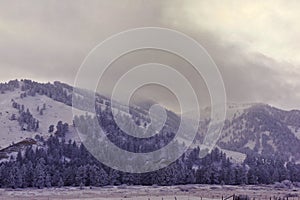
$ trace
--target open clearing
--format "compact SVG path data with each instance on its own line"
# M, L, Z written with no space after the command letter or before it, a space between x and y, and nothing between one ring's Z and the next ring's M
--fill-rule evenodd
M3 200L58 200L66 199L67 200L83 199L104 200L104 199L119 200L175 200L175 196L177 200L200 200L202 196L202 200L211 199L221 199L222 197L227 197L234 194L238 195L241 194L246 194L252 199L268 199L276 197L283 197L290 196L289 199L300 200L300 188L286 189L276 189L271 186L230 186L208 185L185 185L183 186L167 186L163 187L159 186L120 186L96 188L90 188L86 187L82 190L78 188L73 187L42 189L19 189L15 190L11 189L0 189L0 199Z

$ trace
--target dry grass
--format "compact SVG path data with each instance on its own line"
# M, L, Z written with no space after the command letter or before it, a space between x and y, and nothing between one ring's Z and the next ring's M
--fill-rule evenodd
M219 199L229 196L233 194L240 195L248 195L250 198L255 200L262 199L270 200L270 198L275 199L274 197L279 198L290 196L289 200L300 200L300 189L276 189L271 186L220 186L198 185L186 185L184 186L151 187L141 186L122 186L118 187L88 188L81 190L78 188L69 187L65 188L56 188L37 190L39 189L21 189L17 190L3 189L0 190L0 200L18 200L16 199L24 200L52 200L67 199L65 200L81 199L88 200L86 199L101 200L107 199L116 200L175 200L175 196L177 200L194 200Z

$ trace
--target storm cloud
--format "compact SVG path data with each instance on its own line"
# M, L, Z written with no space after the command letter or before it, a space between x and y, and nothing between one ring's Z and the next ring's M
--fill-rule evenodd
M76 73L82 62L91 49L108 37L112 35L128 29L147 26L153 26L171 28L187 34L203 45L217 65L223 77L229 102L259 102L268 103L286 109L300 109L300 45L300 27L298 23L300 16L299 11L300 5L298 1L240 1L175 1L171 0L161 1L128 0L120 1L38 1L31 0L27 1L0 1L0 81L7 81L13 79L29 78L35 80L45 82L57 80L73 84ZM134 59L121 59L122 62L116 63L116 67L144 62L149 61L164 61L170 64L178 65L188 74L188 65L173 57L151 52L149 57L145 53L135 54ZM204 81L200 81L194 88L203 91L204 104L209 101ZM162 99L151 99L157 101L161 101L171 107L174 106L165 95ZM148 94L154 93L160 90L148 88ZM107 82L114 79L110 77Z

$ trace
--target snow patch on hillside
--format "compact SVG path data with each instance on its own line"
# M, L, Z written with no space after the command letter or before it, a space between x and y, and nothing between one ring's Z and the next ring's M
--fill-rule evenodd
M0 131L1 129L0 136L0 149L7 147L13 143L19 141L28 137L34 137L37 133L22 131L18 123L18 121L14 120L15 121L10 120L10 119L13 113L14 114L18 115L18 111L12 107L12 103L11 100L19 98L19 96L21 92L17 90L13 92L8 91L3 94L0 94Z
M225 153L227 156L228 157L230 158L232 162L237 163L242 163L246 158L246 154L245 154L238 152L229 150L223 149L219 147L218 147L221 151Z
M247 149L247 147L252 150L254 150L255 144L256 146L256 141L250 140L249 140L245 146Z
M7 92L4 94L0 94L0 126L1 130L0 143L0 150L8 146L14 142L15 143L23 139L28 138L33 138L37 135L43 136L46 140L50 135L48 132L49 126L52 125L56 126L58 121L65 122L69 124L69 132L66 136L66 141L70 139L80 142L76 129L72 126L73 122L73 116L72 107L56 101L44 95L28 96L24 98L20 98L21 90L16 90L12 92ZM35 132L30 132L21 130L17 120L10 120L11 115L14 114L18 117L19 115L17 110L12 107L12 99L20 105L24 105L25 109L28 108L33 117L39 120L39 129ZM46 106L46 110L43 111L43 115L41 115L37 109L37 107L42 108L44 103ZM75 109L74 110L77 115L84 115L86 112Z
M297 127L292 126L288 126L288 127L293 134L299 139L300 139L300 129Z
M252 106L252 104L243 104L231 103L227 105L226 119L232 120L231 119L241 116L240 115L244 112L244 110Z

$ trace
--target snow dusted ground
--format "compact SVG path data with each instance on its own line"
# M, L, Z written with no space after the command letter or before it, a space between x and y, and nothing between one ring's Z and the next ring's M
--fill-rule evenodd
M294 133L297 138L300 139L300 129L296 128L298 127L289 126L289 130L290 129L292 133Z
M13 142L16 143L28 137L33 138L38 134L46 138L49 136L48 131L50 125L56 126L57 122L60 120L69 124L72 125L73 117L72 108L62 103L56 101L44 95L28 96L22 99L20 97L21 91L17 88L14 92L6 91L5 94L0 94L0 149L4 148L12 144ZM17 118L19 116L18 111L12 107L12 99L21 105L23 104L26 110L28 108L35 119L36 118L40 122L39 124L40 126L37 132L22 131L17 121L11 121L10 118L12 114L16 114ZM80 143L80 139L77 134L75 129L71 126L69 126L70 132L67 136L66 141L68 141L68 139L72 139ZM37 110L38 105L42 109L44 102L46 105L46 109L43 113L41 116ZM85 114L83 111L75 110L76 114Z
M222 148L218 147L219 149L225 153L226 153L226 154L230 159L232 162L237 163L242 163L246 158L246 154L244 154L239 152L227 150Z
M82 190L73 187L61 188L41 189L43 190L35 189L14 190L10 189L0 189L0 200L15 200L20 199L29 200L58 200L65 199L70 200L81 199L106 200L104 199L117 200L175 200L175 196L177 200L201 200L201 196L203 200L215 199L219 199L233 195L241 195L239 194L247 195L252 199L264 199L268 200L275 197L283 197L287 195L293 195L296 200L300 198L300 192L299 188L289 189L275 189L271 186L228 186L206 185L186 185L184 186L167 186L163 187L159 186L120 186L97 188L85 188Z
M50 134L48 134L48 129L50 125L56 126L57 122L62 119L63 123L67 122L70 125L72 124L73 117L72 108L62 103L56 101L44 95L28 96L25 98L20 99L21 90L17 88L14 92L6 91L5 94L0 94L0 131L1 129L0 138L0 150L12 144L13 142L16 143L26 138L34 138L34 136L38 134L42 136L46 139ZM13 113L18 117L18 111L12 107L12 99L21 105L25 105L25 109L29 109L34 118L38 119L40 126L37 133L33 132L22 131L16 120L14 121L9 120ZM241 162L245 159L245 155L241 153L231 151L222 149L230 157L237 162ZM80 142L80 139L76 131L73 127L69 125L70 132L66 136L66 142L70 139ZM246 106L242 106L242 109L238 106L231 106L227 109L236 114L241 112ZM43 115L40 115L36 107L42 108L44 103L46 104L46 110L44 110ZM76 110L76 114L81 115L86 114L82 111Z
M44 95L38 95L34 96L35 97L29 96L25 97L27 98L20 99L16 99L15 101L20 104L24 104L25 108L29 108L30 112L32 113L33 117L40 121L40 126L38 130L38 133L46 138L49 136L48 131L50 125L52 125L56 126L58 121L60 121L60 120L64 123L68 123L70 132L66 135L66 142L70 139L77 141L75 142L80 142L80 139L76 133L76 130L71 126L73 123L73 116L72 107L68 106L63 103L55 101L52 99ZM44 103L46 104L46 110L44 110L43 115L40 115L38 111L37 112L37 107L38 105L41 109L42 108ZM84 115L85 113L84 111L80 111L76 109L74 109L75 113L78 115Z
M12 115L12 114L16 114L18 117L18 111L12 107L12 104L11 99L14 99L19 98L20 94L20 90L12 92L7 92L4 94L0 94L0 131L1 129L0 136L0 149L4 148L12 144L12 142L17 142L28 137L34 137L35 133L28 132L24 131L21 131L20 126L19 126L17 121L11 121L10 119Z

